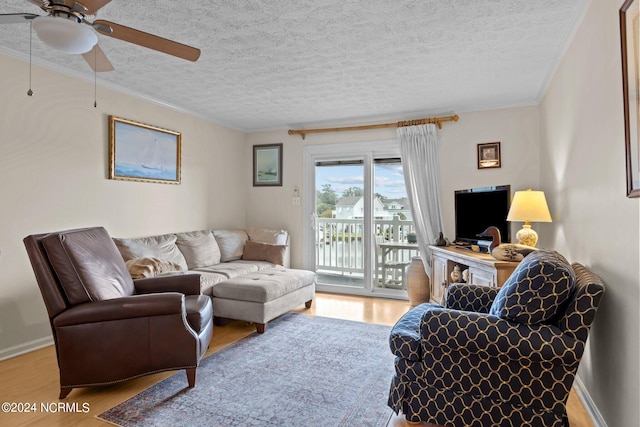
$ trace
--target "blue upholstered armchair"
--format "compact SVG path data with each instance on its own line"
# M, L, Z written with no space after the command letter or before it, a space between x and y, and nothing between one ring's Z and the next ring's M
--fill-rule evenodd
M527 255L501 289L455 283L449 287L445 307L429 303L417 306L404 315L392 329L390 340L391 351L396 355L395 372L387 404L397 413L401 411L409 422L423 421L450 426L568 426L565 406L587 340L589 328L604 290L601 279L579 264L570 265L561 255L552 251L537 251Z

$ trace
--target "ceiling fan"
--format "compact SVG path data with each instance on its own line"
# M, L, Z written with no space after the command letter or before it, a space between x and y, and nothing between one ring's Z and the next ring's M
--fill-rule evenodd
M125 41L191 61L197 61L200 55L199 49L105 20L96 20L91 22L86 19L86 15L93 15L112 0L26 0L47 12L46 16L29 13L0 14L0 24L4 24L32 22L33 28L41 40L48 45L65 53L74 54L80 54L95 72L113 71L114 68L98 44L97 33Z

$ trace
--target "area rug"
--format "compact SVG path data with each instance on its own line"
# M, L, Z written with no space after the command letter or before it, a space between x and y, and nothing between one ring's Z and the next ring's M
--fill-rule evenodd
M386 427L392 413L386 405L390 383L393 373L393 358L388 345L390 327L344 320L290 313L271 322L265 334L255 333L212 354L202 361L198 370L196 387L188 390L185 372L179 372L97 417L120 426L213 426L217 427L246 426L288 426L335 427L339 426Z

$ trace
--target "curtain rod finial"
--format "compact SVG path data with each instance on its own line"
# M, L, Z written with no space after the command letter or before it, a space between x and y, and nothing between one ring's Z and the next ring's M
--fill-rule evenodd
M288 132L289 135L295 135L297 134L301 136L304 141L306 135L301 130L297 130L289 129Z

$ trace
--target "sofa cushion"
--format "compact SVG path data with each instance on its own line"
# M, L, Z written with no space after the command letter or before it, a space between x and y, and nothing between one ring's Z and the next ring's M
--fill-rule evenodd
M210 230L203 230L190 232L176 233L176 244L184 256L189 269L214 265L220 263L221 255L219 246Z
M224 274L207 271L204 269L200 268L197 270L190 271L187 273L196 273L200 275L200 281L201 293L204 295L211 296L212 292L212 287L216 284L222 281L228 280L228 277Z
M219 246L221 254L221 262L225 262L242 259L245 243L248 239L248 236L245 230L237 229L235 230L213 230L214 236Z
M193 270L197 272L207 272L220 274L229 279L246 274L252 273L261 270L275 267L271 263L255 261L246 261L238 260L218 264L213 266L201 267Z
M275 245L286 245L288 238L288 232L284 230L275 230L260 228L248 228L247 232L249 240L257 242L267 243Z
M243 260L266 261L276 265L284 265L284 258L286 253L287 247L286 245L279 245L257 242L249 240L245 244L244 252L242 258Z
M125 263L132 278L135 279L154 277L160 274L173 272L182 271L181 266L175 263L155 258L136 258L125 262Z
M43 238L42 242L54 270L59 279L67 298L72 305L93 301L97 301L133 295L134 291L134 285L123 260L106 230L100 227L89 229L73 230L49 235Z
M124 260L126 261L138 258L154 258L175 263L181 266L182 270L187 270L188 268L185 258L176 245L176 234L166 234L162 235L137 238L115 238L113 239Z
M263 270L241 276L221 282L213 286L212 293L213 297L262 303L268 302L306 286L310 285L315 282L315 273L310 271L302 270L286 269L277 267Z
M565 258L555 251L540 250L531 253L523 259L515 270L498 292L489 313L504 319L527 324L536 324L550 321L563 310L565 305L572 293L575 285L575 273Z

